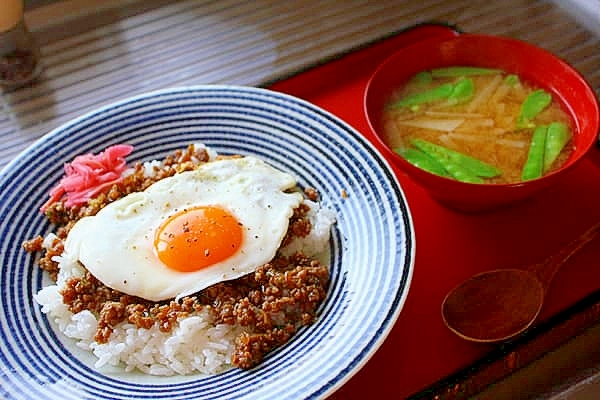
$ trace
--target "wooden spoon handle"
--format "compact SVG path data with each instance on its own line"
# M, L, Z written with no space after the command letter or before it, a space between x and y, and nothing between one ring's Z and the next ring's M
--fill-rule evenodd
M531 265L528 269L535 274L546 292L557 271L568 261L570 257L594 239L600 232L600 222L590 228L578 237L560 249L559 252L547 258L541 263Z

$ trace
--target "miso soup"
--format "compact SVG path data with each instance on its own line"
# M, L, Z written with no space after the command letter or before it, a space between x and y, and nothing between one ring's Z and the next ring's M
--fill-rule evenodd
M513 183L542 176L560 167L568 158L573 149L571 120L551 94L533 86L516 76L499 70L471 67L452 67L420 72L403 86L394 91L383 112L384 140L391 148L417 166L428 170L430 160L435 164L433 172L456 179L479 183ZM472 160L462 164L463 158Z

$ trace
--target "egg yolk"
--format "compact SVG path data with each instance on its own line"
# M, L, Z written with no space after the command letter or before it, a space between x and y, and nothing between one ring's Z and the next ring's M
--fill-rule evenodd
M224 260L235 254L241 246L243 238L242 224L238 221L236 217L221 207L209 206L203 206L183 210L171 216L160 225L155 237L154 246L159 259L171 269L183 272L190 272L202 269Z

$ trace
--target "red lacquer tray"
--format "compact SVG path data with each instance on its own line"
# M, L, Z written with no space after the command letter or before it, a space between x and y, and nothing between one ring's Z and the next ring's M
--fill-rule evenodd
M333 395L335 399L431 397L459 397L473 393L551 349L599 318L597 314L589 315L600 300L600 269L596 260L600 258L600 242L590 245L574 257L556 276L539 319L533 329L514 342L500 346L473 344L458 338L443 325L440 312L441 302L448 291L463 280L478 272L540 261L600 219L600 169L591 160L586 160L574 169L571 178L535 197L511 207L482 214L461 214L440 206L409 178L395 168L413 215L416 237L416 251L414 275L405 307L386 341L366 365L339 390ZM363 110L363 94L369 77L379 63L398 48L434 36L451 36L461 34L455 28L441 24L424 24L407 29L327 61L288 78L269 84L269 88L305 99L331 112L347 122L372 141Z

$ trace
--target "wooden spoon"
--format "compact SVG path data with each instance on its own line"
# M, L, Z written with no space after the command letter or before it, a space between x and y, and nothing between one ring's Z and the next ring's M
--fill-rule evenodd
M592 240L600 233L600 223L598 223L559 251L542 262L518 268L494 270L478 274L460 284L449 292L442 303L442 318L447 327L459 336L470 341L485 343L491 343L505 341L523 332L532 325L541 310L546 293L556 272L567 262L570 257Z

